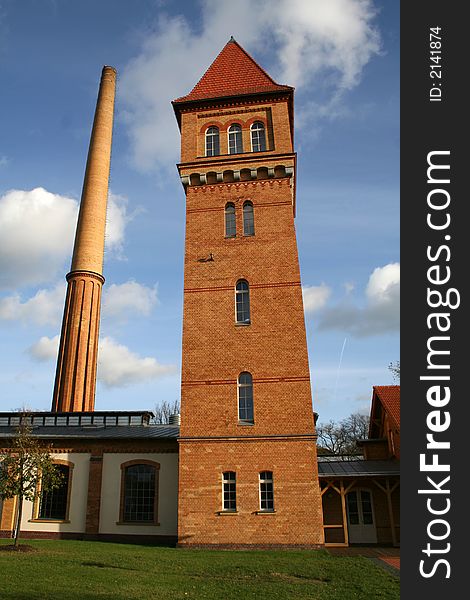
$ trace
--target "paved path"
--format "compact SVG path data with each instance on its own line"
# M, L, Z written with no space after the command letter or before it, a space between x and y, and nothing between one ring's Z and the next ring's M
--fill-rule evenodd
M375 560L373 561L383 566L387 565L393 571L396 573L400 571L400 549L391 547L373 547L351 546L353 547L341 548L327 548L329 553L336 556L362 556Z

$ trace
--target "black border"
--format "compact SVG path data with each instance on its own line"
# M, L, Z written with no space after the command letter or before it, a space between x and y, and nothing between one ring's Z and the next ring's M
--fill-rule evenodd
M465 189L466 172L470 172L465 129L469 129L464 103L469 104L464 90L470 69L466 64L468 26L463 13L465 3L450 0L444 1L429 0L422 2L401 2L401 277L401 458L401 598L443 599L446 593L453 592L459 597L465 597L466 581L466 543L469 538L470 491L465 489L468 477L466 463L469 435L467 431L469 398L464 385L467 357L467 339L470 335L470 326L466 311L468 288L466 263L470 255L466 242L470 235L466 219L468 196ZM427 373L427 341L431 333L427 327L426 318L431 311L427 303L427 270L430 264L426 256L427 245L435 248L444 243L444 234L450 234L451 259L446 263L443 257L439 264L452 268L449 286L459 289L461 300L460 307L449 311L452 324L449 333L451 354L443 360L449 363L451 399L447 407L451 417L451 427L440 437L451 442L450 450L440 452L440 463L447 458L450 465L450 492L451 508L445 516L451 528L448 539L433 543L437 549L450 542L450 552L429 558L422 552L428 542L427 527L433 517L426 508L426 495L418 494L418 489L429 488L425 476L433 474L420 472L419 455L426 451L426 417L431 409L425 397L429 382L420 381L420 376ZM427 182L427 154L436 150L450 150L450 184L446 187L451 195L451 225L445 233L431 230L427 225L427 195L431 187ZM442 77L440 81L430 79L429 27L442 27ZM450 577L446 579L447 569L442 563L431 578L423 578L419 571L420 560L426 559L425 571L440 557L449 561ZM429 102L429 91L433 83L441 83L442 98L440 102ZM435 473L436 482L443 479L445 473Z

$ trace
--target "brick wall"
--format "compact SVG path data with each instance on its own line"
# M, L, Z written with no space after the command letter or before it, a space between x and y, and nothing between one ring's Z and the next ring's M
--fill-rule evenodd
M186 189L186 230L184 298L179 505L179 542L183 545L319 545L323 543L322 517L318 481L308 358L293 210L295 193L293 176L276 176L271 178L207 185L189 185ZM238 103L215 110L195 110L182 115L182 163L178 167L182 175L248 167L274 167L279 164L295 168L287 100L276 102ZM244 154L209 158L202 157L205 127L211 124L219 126L222 136L231 122L241 123L243 130ZM238 422L237 377L245 370L253 376L254 423L247 425ZM222 472L231 470L237 473L238 513L221 514ZM259 515L259 471L273 471L276 513ZM250 325L235 323L235 285L240 278L248 281L250 288ZM267 120L268 152L250 153L249 124L264 115ZM224 208L229 201L235 205L237 236L226 239ZM243 203L248 200L253 204L255 236L243 236ZM226 152L226 144L221 138L221 153Z

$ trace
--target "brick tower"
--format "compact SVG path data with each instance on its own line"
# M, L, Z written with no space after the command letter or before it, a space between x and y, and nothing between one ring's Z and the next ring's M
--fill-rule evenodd
M116 72L113 67L104 66L102 73L90 143L81 199L71 269L66 278L68 283L60 341L52 406L52 412L94 411L101 295L104 278L102 274L104 251L106 218L115 94Z
M306 338L294 222L296 156L293 149L293 88L275 83L232 37L191 92L172 102L181 132L181 163L177 166L186 194L186 227L179 486L179 545L264 546L317 546L323 544L322 518Z

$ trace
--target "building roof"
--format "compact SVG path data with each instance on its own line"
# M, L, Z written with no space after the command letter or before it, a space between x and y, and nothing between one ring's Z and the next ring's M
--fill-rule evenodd
M31 434L35 437L41 439L98 439L102 440L119 439L177 439L179 435L179 427L170 425L136 425L98 426L93 425L89 426L33 426ZM11 427L0 427L0 440L10 438L15 435L16 430Z
M325 461L319 460L318 465L319 477L362 477L383 476L400 475L400 462L392 460L349 460Z
M380 401L385 411L387 412L398 429L400 429L400 385L391 385L389 386L373 386L374 393Z
M177 439L179 435L179 426L175 424L168 425L154 424L150 422L154 415L149 411L95 411L93 412L70 412L66 413L44 412L34 412L22 414L17 412L0 412L0 440L13 437L16 433L21 422L29 427L33 436L42 439L162 439Z
M227 43L190 93L174 100L173 104L193 101L253 94L268 93L279 91L292 91L293 87L277 84L232 37Z

